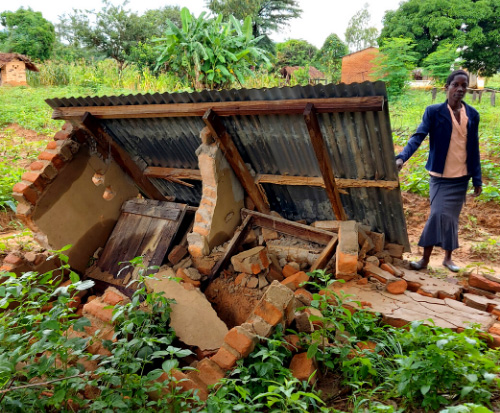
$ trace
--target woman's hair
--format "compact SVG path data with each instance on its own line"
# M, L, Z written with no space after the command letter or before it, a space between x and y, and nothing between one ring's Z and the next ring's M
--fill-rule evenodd
M469 82L469 74L463 70L456 70L452 72L448 77L445 84L448 86L449 86L456 76L461 75L463 75L467 77L467 81Z

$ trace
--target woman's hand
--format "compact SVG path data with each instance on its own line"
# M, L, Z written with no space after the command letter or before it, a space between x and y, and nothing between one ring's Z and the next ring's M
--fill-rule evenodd
M474 186L474 191L473 196L475 197L479 196L482 192L482 186L476 186L475 188Z
M404 163L402 159L398 158L397 160L396 158L396 166L398 170L398 172L401 171L402 168Z

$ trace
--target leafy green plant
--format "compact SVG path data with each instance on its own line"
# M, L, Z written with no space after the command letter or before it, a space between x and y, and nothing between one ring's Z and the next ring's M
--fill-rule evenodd
M51 408L61 409L69 399L78 400L77 393L83 389L87 373L83 373L76 367L74 361L85 354L86 340L68 335L69 330L81 331L91 323L85 318L77 318L69 304L73 301L73 294L87 289L93 286L93 281L80 281L78 275L69 269L67 256L62 253L66 248L55 252L52 258L60 260L61 264L60 268L43 274L29 272L18 277L13 273L4 273L4 280L0 288L0 307L4 310L0 315L0 387L9 389L0 398L0 406L3 411L41 411ZM67 275L73 282L67 286L61 286L63 275ZM50 397L46 397L43 393L50 383Z
M309 389L308 383L299 381L293 377L290 370L286 368L291 358L291 352L282 340L282 332L279 327L274 335L261 344L245 359L239 360L236 368L231 373L229 377L222 380L216 392L212 393L207 401L206 409L208 413L237 411L252 412L259 412L263 411L276 412L292 411L297 412L322 411L323 402L314 390Z
M184 7L181 11L182 26L181 30L173 23L169 21L169 28L165 33L165 37L156 40L158 44L157 48L159 56L157 63L157 68L167 64L170 68L186 77L193 88L198 89L202 87L218 88L226 87L237 80L241 85L244 81L244 77L251 74L250 67L263 62L268 66L269 62L265 51L259 48L257 44L261 37L254 38L252 32L252 22L250 17L245 18L243 25L231 15L228 22L223 22L223 14L214 19L207 19L204 12L197 19Z

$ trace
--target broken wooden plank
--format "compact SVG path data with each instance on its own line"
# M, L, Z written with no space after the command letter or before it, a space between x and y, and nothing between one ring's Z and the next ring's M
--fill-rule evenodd
M382 111L384 103L384 96L369 96L365 97L333 98L301 99L287 99L271 101L208 102L157 104L71 107L57 107L53 109L52 119L63 119L80 118L87 112L100 119L141 118L172 117L202 117L207 110L212 109L220 116L255 115L286 114L302 114L308 102L314 104L318 113L353 112Z
M125 278L136 278L143 267L148 273L155 273L156 269L148 270L148 268L161 265L172 241L175 237L180 226L187 208L186 204L174 204L167 202L160 202L152 200L132 200L125 206L113 231L105 246L101 256L93 269L89 271L88 276L106 282L110 282L110 278L115 279L121 284ZM134 268L130 265L130 261L137 257L142 257L142 266ZM173 214L158 212L162 207L166 210L173 209L177 218L172 220ZM129 210L134 212L125 212Z
M322 177L291 176L285 175L281 175L259 174L256 180L259 184L267 183L280 185L303 186L312 186L325 188L325 183ZM335 181L337 188L382 188L391 190L399 187L399 181L368 180L346 179L336 178Z
M80 125L94 137L101 147L108 147L112 157L117 163L132 179L144 194L149 198L160 200L165 200L166 198L151 182L148 178L144 176L143 172L131 158L129 154L114 141L107 131L105 127L101 125L99 121L94 117L90 113L86 112L83 117Z
M250 215L252 218L252 224L265 228L273 229L278 232L296 237L308 241L324 245L328 245L335 234L324 230L314 228L308 225L298 223L281 218L253 211L246 209L242 209L241 212L243 219Z
M340 195L336 184L330 159L328 150L322 134L316 114L316 111L312 103L308 103L303 113L306 124L311 140L312 144L325 185L325 189L332 206L336 218L343 221L348 219L347 218L340 199Z
M252 200L260 212L266 213L270 211L270 207L263 197L243 160L230 136L226 130L220 119L215 112L210 109L209 108L203 116L203 120L221 148L226 158L245 190Z
M333 256L338 242L338 236L334 235L321 254L311 267L310 271L314 271L318 269L324 269Z
M302 186L309 186L326 188L322 177L295 176L283 175L259 174L254 181L258 184L263 184L267 183L279 185ZM148 177L171 180L175 179L180 180L184 179L202 181L200 170L196 169L186 169L159 167L149 167L144 170L144 175ZM337 178L335 181L339 189L346 188L382 188L390 190L395 189L399 187L399 181L370 180Z
M228 245L226 250L224 254L221 258L212 269L208 282L209 283L216 278L220 271L229 261L232 256L235 252L240 243L245 237L248 232L251 228L250 222L253 217L249 215L244 218L242 223L235 232L231 240Z
M146 203L140 202L137 200L130 200L125 202L122 206L121 211L127 213L139 215L144 215L150 217L173 220L176 221L181 213L181 211L185 210L184 204L179 204L171 202L165 202L164 205L153 204L150 202Z

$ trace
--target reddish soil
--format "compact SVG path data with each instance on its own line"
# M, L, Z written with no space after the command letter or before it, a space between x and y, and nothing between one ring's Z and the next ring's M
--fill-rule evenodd
M225 322L229 329L244 323L255 308L263 293L259 289L255 289L238 286L234 284L235 275L225 270L221 275L210 284L205 292L207 299L211 302L219 317Z
M457 265L464 266L480 262L500 273L500 245L489 245L488 240L499 240L500 234L500 207L492 202L482 204L470 195L468 195L460 217L459 236L460 248L453 253L453 257ZM409 238L412 249L412 254L408 254L408 259L416 259L421 256L422 250L417 244L430 211L428 198L410 193L402 193L403 202ZM440 248L436 248L431 258L430 266L448 271L442 267L443 252Z

